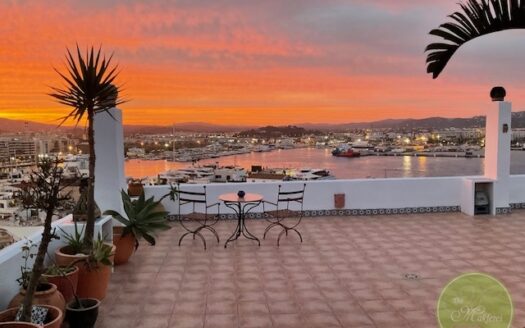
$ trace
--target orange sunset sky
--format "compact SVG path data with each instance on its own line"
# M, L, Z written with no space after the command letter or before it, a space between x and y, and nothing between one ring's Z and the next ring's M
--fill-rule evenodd
M388 118L419 118L431 116L464 117L482 114L490 106L489 91L493 85L504 85L516 111L525 109L525 31L502 32L478 39L461 48L439 79L433 80L425 71L424 47L435 39L427 33L447 20L446 16L459 8L454 0L184 0L177 1L157 0L140 1L136 0L51 1L2 0L0 6L0 117L53 123L69 109L57 104L47 95L50 86L59 86L61 82L52 68L64 69L65 47L101 45L106 53L112 52L122 71L119 79L130 102L123 105L125 124L168 124L184 122L206 122L220 124L283 124L317 122L346 122L369 121Z

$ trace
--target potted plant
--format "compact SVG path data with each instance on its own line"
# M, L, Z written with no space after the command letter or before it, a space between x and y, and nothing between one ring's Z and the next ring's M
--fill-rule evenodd
M8 306L10 308L18 309L23 302L32 276L32 269L29 263L37 254L33 251L39 246L28 239L26 243L22 248L22 255L23 263L20 268L21 274L17 281L21 287L19 293L12 298ZM58 307L63 311L65 308L65 300L54 284L45 282L41 279L38 284L33 296L33 303L41 305L52 305Z
M73 119L78 123L87 117L87 126L89 149L89 174L88 179L86 213L87 214L83 244L85 254L91 252L94 240L95 210L95 199L94 195L95 183L95 169L96 161L94 132L94 119L96 114L105 112L110 114L109 110L124 102L119 97L119 87L112 84L118 75L116 66L111 65L112 56L108 58L101 56L101 49L95 52L93 47L83 56L77 45L76 58L68 49L66 54L67 64L67 74L63 74L56 70L66 84L64 88L54 88L50 95L60 103L72 108L69 114L63 118L62 124L69 119Z
M35 300L35 296L42 296L38 293L44 293L45 297L51 298L51 295L58 295L58 299L52 300L59 306L56 320L59 328L61 323L64 306L64 301L62 295L56 290L56 286L52 284L42 284L41 277L44 270L44 262L48 247L51 240L57 238L52 229L51 223L56 209L64 202L69 199L69 193L64 194L64 189L68 186L62 186L62 168L59 167L60 161L56 160L45 159L38 163L37 168L30 176L30 181L20 190L19 196L25 199L32 199L32 206L45 212L44 227L41 240L36 255L31 252L31 245L27 246L23 249L25 258L24 266L22 269L22 275L19 281L22 285L20 305L16 312L19 321L26 322L31 322L33 318L32 312L36 309L32 305L42 301ZM31 271L27 269L29 259L34 259L34 261ZM17 304L13 301L11 305L14 309Z
M63 321L63 311L56 307L49 305L39 305L34 307L35 308L45 309L47 312L43 325L39 324L35 324L30 322L17 321L17 315L20 311L19 308L8 308L7 310L0 312L0 327L5 328L23 328L27 327L52 328L60 328Z
M94 241L90 254L84 259L74 264L79 267L79 281L77 289L78 296L82 298L94 298L101 300L105 298L111 274L115 251L115 246L104 242L101 238Z
M88 298L95 298L101 300L105 298L111 272L115 251L115 245L103 242L101 235L93 244L90 251L86 253L84 248L82 235L83 229L80 232L75 221L74 226L74 232L70 234L62 230L63 235L68 244L60 248L55 251L55 263L60 266L64 266L68 267L75 266L78 268L78 282L76 291L79 297Z
M76 292L76 281L73 281L71 274L68 274L67 270L59 269L53 270L54 274L62 278L64 283L70 285L68 290L72 292L72 300L66 304L65 320L69 325L69 327L84 328L93 328L98 318L98 310L101 302L97 299L91 298L79 298ZM78 267L73 266L78 271Z
M162 199L156 202L153 196L146 199L143 190L138 199L132 200L126 192L122 189L121 196L124 206L125 216L113 210L104 211L104 215L110 215L124 226L115 228L121 228L121 234L116 236L113 242L116 247L115 260L115 265L126 263L132 254L139 246L139 242L143 237L150 245L154 246L156 242L155 237L155 232L171 229L167 222L167 217L168 212L160 210L158 206Z
M128 195L132 197L137 197L141 195L144 191L144 187L141 180L139 179L131 179L128 184Z
M81 328L91 328L95 326L96 321L98 317L98 310L101 302L97 299L91 298L86 298L84 299L76 299L69 303L66 308L66 322L68 322L70 327Z
M63 296L65 300L66 304L72 300L77 289L78 283L79 274L79 270L77 266L60 266L53 264L47 268L42 276L45 281L52 284L56 285L58 290Z

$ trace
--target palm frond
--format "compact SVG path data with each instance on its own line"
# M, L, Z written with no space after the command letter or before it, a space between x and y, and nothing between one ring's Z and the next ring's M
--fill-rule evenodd
M427 73L431 73L434 79L438 77L444 69L455 53L462 45L472 40L481 36L500 31L512 29L525 29L525 0L467 0L466 3L460 4L461 10L454 13L449 16L452 21L447 23L442 24L439 28L431 30L429 34L443 38L445 42L430 43L425 50L427 53L426 65L427 63Z
M120 87L115 85L114 83L119 74L118 65L112 65L113 53L107 58L103 55L100 46L97 51L92 47L83 55L77 44L75 53L67 49L66 60L65 64L67 72L63 73L56 69L55 70L66 84L62 88L52 87L52 91L49 95L54 98L59 103L72 108L70 112L61 119L61 124L70 119L79 122L86 116L92 116L100 112L107 112L112 108L126 102L119 97Z

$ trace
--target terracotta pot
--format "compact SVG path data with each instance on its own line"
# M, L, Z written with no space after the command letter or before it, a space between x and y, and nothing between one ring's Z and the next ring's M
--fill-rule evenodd
M129 183L128 186L128 195L131 197L137 197L141 195L144 190L143 184L139 182L137 183Z
M114 265L120 265L128 262L135 249L136 240L134 236L130 233L123 237L122 238L122 233L123 227L113 227L113 242L116 248L115 252Z
M78 260L87 258L87 255L83 254L75 254L71 251L69 246L63 246L65 247L58 248L55 252L55 262L57 266L68 266L75 262L78 262Z
M5 328L33 328L31 327L41 328L41 326L35 324L20 322L7 322L1 323L0 321L0 327Z
M1 312L0 313L0 327L20 328L25 327L41 327L43 326L35 325L28 323L18 322L14 322L15 316L18 311L18 307L13 307ZM48 321L43 327L46 328L60 328L63 320L63 312L58 308L53 306L47 305L38 305L43 307L48 308Z
M76 293L78 284L79 272L78 267L74 266L73 271L66 274L65 277L61 276L55 276L43 274L43 278L48 282L56 285L58 290L63 296L65 300L66 304L74 298L74 293Z
M81 298L94 298L102 301L105 298L112 270L112 266L100 264L95 268L90 269L85 263L78 264L79 270L79 281L77 289L77 296ZM115 252L115 246L111 245L113 255ZM114 263L114 255L109 259Z
M56 307L63 312L65 311L65 300L62 294L57 290L57 286L51 283L42 283L37 290L34 295L33 304L38 305L48 305ZM8 306L10 308L18 308L19 305L23 303L23 300L26 293L26 289L21 289L19 293L12 299Z

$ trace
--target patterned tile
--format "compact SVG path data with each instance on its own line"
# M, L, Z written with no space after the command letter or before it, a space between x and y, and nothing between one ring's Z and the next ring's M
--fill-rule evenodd
M227 249L212 242L205 252L200 243L188 241L180 247L176 244L182 231L178 225L160 235L156 247L141 246L129 263L115 268L107 299L103 301L97 327L285 327L435 327L435 313L436 303L442 289L449 281L464 272L480 271L493 275L504 283L514 299L516 307L516 323L523 325L525 298L522 293L525 288L525 277L521 271L525 263L525 253L522 248L522 233L525 229L525 204L512 204L512 213L497 218L490 216L475 220L458 212L459 206L428 208L379 209L373 210L309 211L299 227L304 239L302 244L297 238L289 238L278 247L275 242L277 237L271 233L259 246L250 242L235 242ZM235 228L235 220L221 220L215 227L223 243ZM268 224L263 218L248 221L249 230L260 238Z

